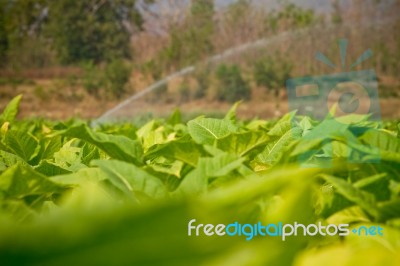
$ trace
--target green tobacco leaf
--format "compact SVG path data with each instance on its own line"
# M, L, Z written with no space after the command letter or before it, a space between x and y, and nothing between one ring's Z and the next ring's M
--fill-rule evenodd
M344 141L345 140L356 140L354 136L348 130L348 125L338 123L334 120L325 120L312 129L309 119L304 118L300 123L300 127L307 131L302 134L303 136L298 143L294 148L290 155L291 156L297 156L301 154L307 154L311 156L318 151L322 149L325 151L325 155L330 157L334 155L341 157L347 157L350 151L347 151L346 147L341 143L337 142L333 144L331 139ZM328 142L325 146L325 144L328 139Z
M278 198L275 195L275 201L270 201L268 206L265 211L265 219L268 221L277 223L281 222L286 223L292 223L296 222L306 224L312 223L315 218L315 214L314 210L312 206L312 197L311 180L297 179L299 180L294 180L289 183L288 184L279 195Z
M21 158L27 162L29 162L37 153L39 148L37 140L28 133L27 133L23 131L13 130L9 130L11 131L8 131L5 137L4 142L13 153Z
M60 136L55 136L57 137L50 138L46 138L40 141L41 148L39 152L39 155L41 160L54 158L53 157L55 152L59 151L61 148L62 147L61 138Z
M72 172L55 164L46 160L44 160L40 162L40 164L36 167L34 168L36 171L46 176L53 176L57 175L68 174Z
M328 138L332 138L340 136L347 136L348 132L348 129L349 125L338 123L336 120L332 119L328 119L324 120L312 129L305 137L308 139L316 139L321 138L325 139Z
M172 175L180 179L182 170L183 170L184 164L183 162L177 160L173 161L171 161L163 157L159 157L155 160L148 166L156 172L163 173L163 174Z
M186 175L182 182L180 184L176 191L174 191L173 195L179 195L177 196L183 195L192 196L201 195L207 192L208 183L208 179L204 172L204 168L196 168Z
M12 123L15 119L18 113L18 111L22 95L17 95L19 96L14 97L8 104L3 111L3 112L0 116L0 124L1 126L4 122L8 122Z
M112 158L133 163L138 165L142 164L142 156L143 152L142 147L139 141L130 139L124 136L116 136L103 133L99 132L95 132L88 128L86 124L81 124L81 125L69 128L69 129L60 133L60 134L71 137L81 139L90 143L94 145L102 150L106 153Z
M91 161L96 159L100 159L100 153L98 149L98 148L91 144L87 143L85 143L85 144L82 148L82 163L86 164L84 165L89 165Z
M208 177L220 177L228 175L232 171L240 167L243 163L245 159L243 158L238 158L235 154L224 153L214 157L210 157L200 158L198 165L198 169L202 169L202 173L203 173Z
M187 174L174 194L181 195L199 195L203 194L207 192L208 186L208 182L209 178L216 177L223 177L227 175L234 170L238 169L243 166L244 158L239 158L232 154L222 153L214 157L207 157L199 159L197 168Z
M324 140L320 138L316 139L305 139L303 138L298 142L292 151L291 150L290 156L297 156L303 154L309 154L315 152L316 152L321 148L323 141Z
M400 198L394 200L380 203L378 205L378 221L382 222L395 218L400 218Z
M45 138L40 139L39 144L40 147L36 155L30 162L31 165L37 165L43 160L53 159L54 158L54 154L61 149L62 145L62 140L61 136L55 136L57 137Z
M336 212L327 219L327 222L333 224L340 224L342 223L347 224L363 222L370 222L370 219L366 213L358 206L353 206L341 210Z
M156 129L151 131L142 138L141 137L144 150L146 151L153 146L159 144L167 143L169 140L166 135L164 129L164 127L159 127Z
M230 121L234 123L236 122L236 114L238 106L241 104L241 101L239 101L235 103L234 104L226 114L224 118L226 120Z
M268 132L268 135L273 136L281 136L288 132L292 127L293 129L293 122L292 120L295 114L294 111L283 116L280 120L276 122Z
M379 174L361 179L354 183L353 184L354 187L368 192L374 195L377 201L382 201L389 200L391 195L389 187L389 178L388 178L386 173L381 173L383 174Z
M313 121L308 117L303 117L301 121L299 121L298 125L303 131L303 136L307 134L308 132L312 130L314 126L313 125Z
M50 178L50 180L51 180L57 183L67 185L78 185L83 184L89 182L94 182L96 183L107 179L109 177L108 176L104 171L99 168L84 168L74 173L68 174L57 175Z
M290 184L300 182L305 184L312 180L315 175L321 171L320 169L300 169L296 167L287 167L283 168L277 168L273 170L252 178L241 180L229 186L217 188L204 197L204 200L215 208L220 208L228 206L242 206L247 203L258 199L267 195L272 192L273 193L280 190ZM295 184L292 189L295 189Z
M22 198L26 196L37 195L50 195L54 193L58 193L63 191L64 187L51 181L45 176L35 171L30 167L17 164L11 167L4 172L0 176L0 190L4 197L8 199L17 199Z
M173 113L170 116L167 121L167 123L174 126L174 125L182 123L182 118L181 111L179 109L175 109Z
M8 152L0 150L0 172L1 172L14 165L18 163L22 165L26 164L26 163L23 159L18 156Z
M335 117L335 118L339 123L351 125L360 125L373 124L373 122L368 121L368 120L371 115L372 114L359 114L353 113L355 114L343 115L345 116Z
M15 223L20 223L22 222L31 221L32 219L37 217L37 213L31 208L27 206L23 199L19 200L8 200L3 202L0 206L0 216L5 215L9 216L13 221Z
M99 167L102 170L108 175L108 179L118 188L129 195L133 193L142 193L151 198L161 198L166 196L167 192L165 187L161 180L155 177L143 170L134 165L125 162L114 160L96 160L92 162L92 164Z
M82 163L82 148L72 146L75 141L74 139L64 144L63 146L58 152L54 153L54 161L56 165L69 171L70 171L74 172L86 167L87 166Z
M249 122L249 123L245 125L245 128L251 131L257 131L261 129L265 129L269 123L268 121L264 120L255 119Z
M361 190L355 187L351 184L342 179L327 175L323 174L322 177L336 189L336 192L355 204L359 205L363 210L375 217L379 214L376 207L375 196L367 192Z
M255 159L255 161L268 165L274 165L278 160L288 146L292 143L294 139L298 138L301 136L302 130L299 128L294 128L288 131L278 139L272 142L268 143L266 147L263 152L258 155Z
M254 132L234 133L222 138L216 141L216 147L226 152L235 154L239 156L244 156L255 149L262 147L269 141L270 141L271 137L264 132L260 131L252 131Z
M225 120L210 118L198 118L188 122L188 127L189 133L194 140L198 143L203 144L209 144L209 145L213 144L216 139L220 139L228 135L237 131L236 127L229 121Z
M238 238L212 237L188 237L186 228L189 220L193 218L192 206L184 202L175 203L167 202L159 206L149 207L145 209L131 208L120 208L112 214L87 211L83 214L77 214L77 211L73 212L65 220L58 216L52 219L48 219L36 226L25 226L21 229L13 226L0 227L1 236L0 241L1 250L0 257L6 265L113 265L183 266L196 265L207 265L220 254L224 254L229 250L235 250L243 240ZM265 245L261 246L265 249Z
M339 141L333 140L324 145L321 150L325 153L322 156L330 157L335 158L348 158L350 155L351 151L350 147L346 145L346 144Z
M382 160L392 161L400 163L400 139L384 131L371 129L365 132L360 138L363 143L379 149L380 155Z
M192 166L196 166L199 158L201 156L205 153L204 152L201 146L191 141L179 140L175 140L177 141L172 141L164 144L160 144L152 146L144 155L145 160L153 160L161 156L169 159L178 160L186 163Z
M275 124L274 125L268 132L269 135L272 136L281 136L288 132L292 127L292 124L289 116L285 116Z
M136 133L137 137L143 141L146 137L158 127L158 124L156 120L152 120L150 121L144 125L139 129L138 129Z

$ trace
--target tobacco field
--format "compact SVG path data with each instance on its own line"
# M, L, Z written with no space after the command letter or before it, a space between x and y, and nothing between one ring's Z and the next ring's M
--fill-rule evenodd
M329 119L320 122L290 113L277 120L240 120L235 115L236 105L221 119L201 116L184 122L178 109L167 119L154 119L143 125L124 122L95 125L87 120L50 121L38 119L16 119L21 96L17 96L7 105L0 118L0 265L269 265L398 265L400 258L400 121L373 122L366 117L352 116L340 117L340 124ZM349 224L349 229L363 225L383 227L383 235L350 234L346 236L292 236L283 241L280 237L256 236L248 242L244 236L188 236L188 221L196 218L197 223L279 223L297 223Z

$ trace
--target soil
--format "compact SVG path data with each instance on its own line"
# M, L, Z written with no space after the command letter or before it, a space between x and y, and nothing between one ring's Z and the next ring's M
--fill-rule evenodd
M65 81L42 79L37 79L33 81L17 85L5 84L0 85L0 109L3 109L10 99L19 94L23 94L23 99L21 103L19 117L22 118L41 117L49 119L67 119L72 117L76 117L86 119L96 119L109 110L120 103L124 99L117 99L109 97L105 97L97 98L89 94L81 87L76 85L66 84ZM206 114L225 113L233 104L204 99L185 101L172 96L164 97L154 93L154 94L132 103L118 112L111 115L110 118L119 117L133 117L150 113L154 116L165 116L172 112L175 108L179 107L183 113ZM275 97L257 88L253 93L252 100L241 103L238 109L238 117L250 119L255 117L264 118L273 118L288 112L287 97L282 94L279 99L279 107ZM380 98L381 116L385 119L400 119L400 98L396 97ZM126 98L135 93L134 90L129 90L124 98Z

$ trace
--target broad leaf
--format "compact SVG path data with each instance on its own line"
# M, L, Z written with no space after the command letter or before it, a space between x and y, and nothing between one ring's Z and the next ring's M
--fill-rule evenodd
M78 126L72 127L67 130L60 133L59 134L75 138L81 139L90 143L94 145L102 150L110 156L111 158L134 163L138 165L142 164L142 158L143 151L141 145L137 140L133 140L125 136L118 136L106 134L99 132L94 132L85 125L83 124Z
M235 133L231 134L223 138L219 139L216 143L216 147L226 152L235 154L239 156L244 156L258 148L265 146L266 143L272 139L265 132L261 131L251 131L253 132Z
M6 122L12 123L15 119L18 113L18 111L22 95L19 95L17 96L11 100L5 108L0 116L0 125L1 125Z
M372 130L372 129L365 132L359 139L366 145L374 147L379 149L380 155L382 160L392 161L400 163L400 139L388 133L381 130Z
M155 145L148 150L145 154L145 160L152 160L156 158L161 156L167 158L181 161L193 166L197 165L198 158L204 154L204 152L201 146L191 141L179 140L175 140L177 141L173 141L163 144Z
M189 133L194 140L198 143L203 144L213 144L215 140L220 139L228 135L237 131L236 127L229 121L225 120L209 118L198 118L188 122L188 127Z
M107 179L108 175L103 171L99 168L84 168L74 173L68 174L57 175L50 178L50 180L51 180L57 183L67 185L78 185L83 184L89 182L99 182Z
M239 101L235 103L234 104L226 114L224 118L224 119L232 122L233 123L237 122L236 121L236 114L238 106L241 104L241 101Z
M69 171L70 171L74 172L86 167L87 166L82 163L82 149L78 147L73 147L74 141L75 140L71 140L63 145L63 146L58 152L54 153L54 161L56 165Z
M268 131L268 134L271 136L281 136L288 132L292 127L292 118L294 114L293 113L289 113L282 117L279 121L274 124L272 128Z
M11 167L4 172L0 176L0 192L5 198L10 199L19 199L28 196L34 195L39 196L43 195L45 196L50 195L55 193L59 193L63 191L64 187L51 181L45 176L35 171L30 167L17 164Z
M0 150L0 172L1 172L14 165L18 163L22 165L26 164L26 163L23 159L18 156L8 152Z
M302 132L303 131L299 128L293 128L276 140L267 144L267 145L263 152L258 155L255 159L256 162L259 162L271 166L275 164L286 149L293 140L300 137Z
M397 198L397 199L385 202L379 203L378 206L378 221L383 222L392 219L396 218L400 218L400 198Z
M322 177L336 189L336 192L340 194L353 203L358 205L365 211L375 217L379 214L376 208L375 201L375 197L371 194L358 189L351 184L342 179L327 175L323 174Z
M202 169L202 173L208 177L219 177L227 175L232 171L239 168L243 163L245 159L243 158L239 158L232 154L224 153L214 157L210 157L200 158L198 165L198 169Z
M47 160L43 160L38 166L34 168L35 170L36 171L46 176L53 176L58 175L67 174L71 173L71 171L67 169L63 168L56 164Z
M142 193L151 198L160 198L166 196L166 190L161 180L155 177L138 167L134 165L125 162L114 160L97 160L92 162L93 165L98 167L103 170L107 174L110 181L118 188L122 191L128 194L137 193Z
M21 158L27 162L28 162L35 156L38 151L39 148L37 140L32 136L28 133L21 131L15 130L11 130L9 131L8 131L5 137L4 142L14 154L19 156Z

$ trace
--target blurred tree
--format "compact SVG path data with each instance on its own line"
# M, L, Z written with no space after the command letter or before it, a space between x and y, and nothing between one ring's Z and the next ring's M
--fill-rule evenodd
M102 77L104 76L100 68L93 63L92 61L87 61L89 62L84 62L80 65L83 70L82 81L83 88L90 94L96 97L97 98L99 98L99 91L103 84L102 83Z
M170 39L169 44L166 48L161 51L160 56L160 60L171 66L180 67L185 65L192 64L196 62L205 56L209 55L213 51L213 47L211 38L214 31L214 24L213 20L214 8L213 0L192 0L189 14L183 23L172 27L169 34Z
M1 67L4 63L5 64L7 52L9 45L6 27L5 26L5 18L6 12L5 7L5 3L4 1L0 1L0 65Z
M254 12L254 8L249 0L240 0L233 3L228 6L228 9L225 15L226 24L225 27L230 27L234 34L235 38L235 42L238 44L244 41L249 41L249 37L252 35L253 27L251 21L253 18Z
M274 32L278 30L288 30L302 28L312 25L321 20L315 14L313 10L309 9L305 9L292 3L289 3L283 0L283 6L278 11L274 11L270 12L266 18L266 23L269 28Z
M254 63L254 80L258 86L262 86L269 90L273 90L275 95L276 101L276 106L279 110L279 95L280 89L285 87L286 80L290 78L290 74L292 70L292 65L289 61L285 60L279 56L274 58L269 56L259 60Z
M178 89L179 95L179 103L183 103L188 101L189 100L191 96L190 89L190 85L189 81L187 77L184 77L184 78L179 85Z
M46 5L47 0L18 0L10 1L0 0L0 60L3 65L6 63L8 54L12 52L20 51L22 46L23 48L28 37L35 40L39 39L43 24L45 20L47 10Z
M131 72L131 66L122 60L116 59L110 62L106 67L104 71L104 85L106 90L112 97L121 98L125 92L126 86L129 81L130 76Z
M332 23L337 24L341 24L343 22L342 13L344 12L342 12L340 4L338 0L334 0L332 3L332 7L333 11L332 12L331 19Z
M130 37L134 29L140 29L142 25L143 20L135 5L137 0L83 0L77 1L60 0L49 2L49 22L47 34L54 40L54 47L57 51L61 61L65 63L73 63L88 60L92 60L97 63L103 61L111 61L120 58L126 58L130 56Z
M197 55L195 59L196 61L200 57L210 53L213 49L211 39L214 29L213 14L214 16L214 5L213 0L192 0L191 13L190 23L192 24L191 29L192 33L193 41L195 48L191 50L197 50Z
M194 75L195 80L197 81L197 86L194 93L194 98L197 99L202 98L206 96L206 92L210 85L210 79L209 77L211 73L211 68L209 64L199 64L196 68Z
M218 66L216 72L216 76L219 82L219 86L218 86L216 98L221 101L227 101L232 103L241 100L249 100L251 96L251 90L249 84L243 78L241 74L240 68L236 65L229 66L224 64Z

